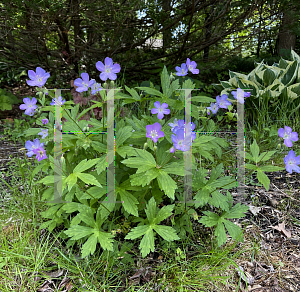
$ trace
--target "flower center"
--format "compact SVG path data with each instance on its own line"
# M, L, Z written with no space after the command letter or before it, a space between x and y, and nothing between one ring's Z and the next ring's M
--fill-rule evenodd
M105 71L106 73L110 73L110 69L109 66L105 65Z
M290 165L295 164L295 160L294 159L290 159L289 162Z
M154 139L157 135L157 134L156 130L152 130L154 131L151 131L151 135Z
M285 132L285 134L283 138L284 139L289 139L291 135L291 134Z

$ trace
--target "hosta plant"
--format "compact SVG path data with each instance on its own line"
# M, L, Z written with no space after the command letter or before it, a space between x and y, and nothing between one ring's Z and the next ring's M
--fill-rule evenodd
M220 84L213 84L215 88L223 94L226 94L230 97L233 88L238 88L245 89L245 91L251 90L251 96L245 100L245 111L250 120L257 120L259 114L258 109L265 105L264 107L268 109L268 114L270 117L278 119L281 107L287 108L290 118L294 112L299 111L300 105L299 99L300 91L300 56L291 49L291 55L292 61L285 60L281 57L279 63L275 63L271 66L266 65L263 60L260 64L255 62L257 66L247 75L235 72L229 71L230 79L227 81L220 81Z

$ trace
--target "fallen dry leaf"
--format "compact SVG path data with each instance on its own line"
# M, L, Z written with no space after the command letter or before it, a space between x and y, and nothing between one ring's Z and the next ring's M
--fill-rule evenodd
M286 237L290 238L291 236L291 232L286 230L285 227L285 222L281 222L283 223L278 224L278 226L268 226L279 231L283 233Z

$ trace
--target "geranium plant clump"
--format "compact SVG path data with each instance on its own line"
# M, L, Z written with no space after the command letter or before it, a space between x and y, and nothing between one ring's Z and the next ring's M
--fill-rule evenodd
M64 101L61 95L58 99L53 98L51 103L45 99L46 92L52 98L51 92L43 88L50 74L38 67L35 72L29 69L29 85L38 87L40 98L24 99L24 105L19 106L27 115L34 116L37 101L41 103L41 117L37 117L37 124L45 127L26 131L28 136L41 135L42 143L37 139L25 143L28 158L34 155L40 163L32 173L35 174L42 169L46 176L38 182L48 185L43 194L43 200L52 201L54 194L53 139L54 105L61 104L63 118L67 119L63 127L68 131L86 129L88 124L92 126L89 133L84 134L77 132L63 137L62 144L64 155L62 171L62 198L65 203L52 204L41 216L50 220L43 223L41 228L48 227L49 231L62 224L68 229L60 236L69 238L68 247L78 242L82 243L82 257L93 254L98 242L104 250L113 251L114 235L111 231L121 226L114 223L114 214L124 215L131 224L138 223L124 238L132 240L141 237L140 247L143 258L155 248L154 240L157 233L164 242L184 239L190 231L190 218L195 218L196 209L208 204L216 209L220 215L210 211L203 211L203 215L199 222L210 227L215 226L215 234L219 247L227 241L225 228L234 240L242 236L241 228L227 219L244 217L248 207L240 204L234 205L229 190L235 187L236 181L231 177L222 175L224 171L222 163L212 169L209 180L206 179L208 169L200 168L193 176L193 203L189 202L188 208L184 203L175 204L175 199L182 200L182 183L173 179L171 175L184 176L184 153L192 148L196 150L192 153L193 169L195 169L195 153L213 161L212 154L216 153L221 160L222 148L229 146L224 139L208 136L196 135L195 124L191 121L191 138L186 137L184 117L178 115L167 120L167 116L184 109L184 90L179 95L177 101L172 97L180 87L179 80L170 77L165 66L161 74L162 92L152 87L136 87L150 95L142 98L135 89L124 87L130 95L118 92L114 95L114 99L124 99L124 103L150 101L151 116L143 115L143 120L132 116L115 124L115 161L116 169L115 188L116 202L119 198L123 203L104 203L106 192L106 134L102 144L96 132L103 132L106 118L103 114L103 124L93 118L88 121L80 120L84 112L103 105L107 100L106 92L112 89L105 89L86 73L74 81L77 93L90 90L101 95L101 102L93 100L95 104L79 114L79 103L74 108L74 101ZM101 73L99 77L102 81L115 80L121 69L120 64L114 64L111 58L107 57L104 64L100 61L96 63L96 67ZM185 76L190 72L198 74L197 64L188 58L187 62L176 68L176 76ZM230 104L226 96L217 97L217 107L226 108ZM203 96L193 96L192 101L209 102L213 99ZM194 88L194 84L189 80L184 80L181 89ZM161 222L172 215L172 226L161 225ZM234 97L240 102L240 90ZM223 189L227 191L226 196L219 191ZM158 207L164 201L164 207ZM211 106L210 111L217 110Z

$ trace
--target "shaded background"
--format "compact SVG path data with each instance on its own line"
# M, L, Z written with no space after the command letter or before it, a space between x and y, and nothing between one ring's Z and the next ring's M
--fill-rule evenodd
M209 93L214 93L211 83L227 79L229 70L248 73L254 68L254 60L264 59L270 65L279 60L280 56L287 58L289 49L293 48L299 54L299 9L300 5L297 1L277 0L272 1L258 0L229 1L219 0L185 0L181 1L161 0L100 1L62 0L41 1L37 0L3 0L0 4L0 77L1 87L13 86L19 83L26 86L27 73L29 69L34 70L38 65L51 74L46 84L56 87L70 87L70 80L80 77L81 72L88 72L90 76L100 83L99 72L95 66L97 61L104 61L105 57L110 57L122 67L117 80L128 86L136 86L146 79L159 85L159 74L165 64L169 71L175 72L175 66L180 66L188 57L196 62L200 71L199 75L190 76L202 82L200 88ZM154 47L148 44L157 39ZM20 75L25 69L26 74Z

